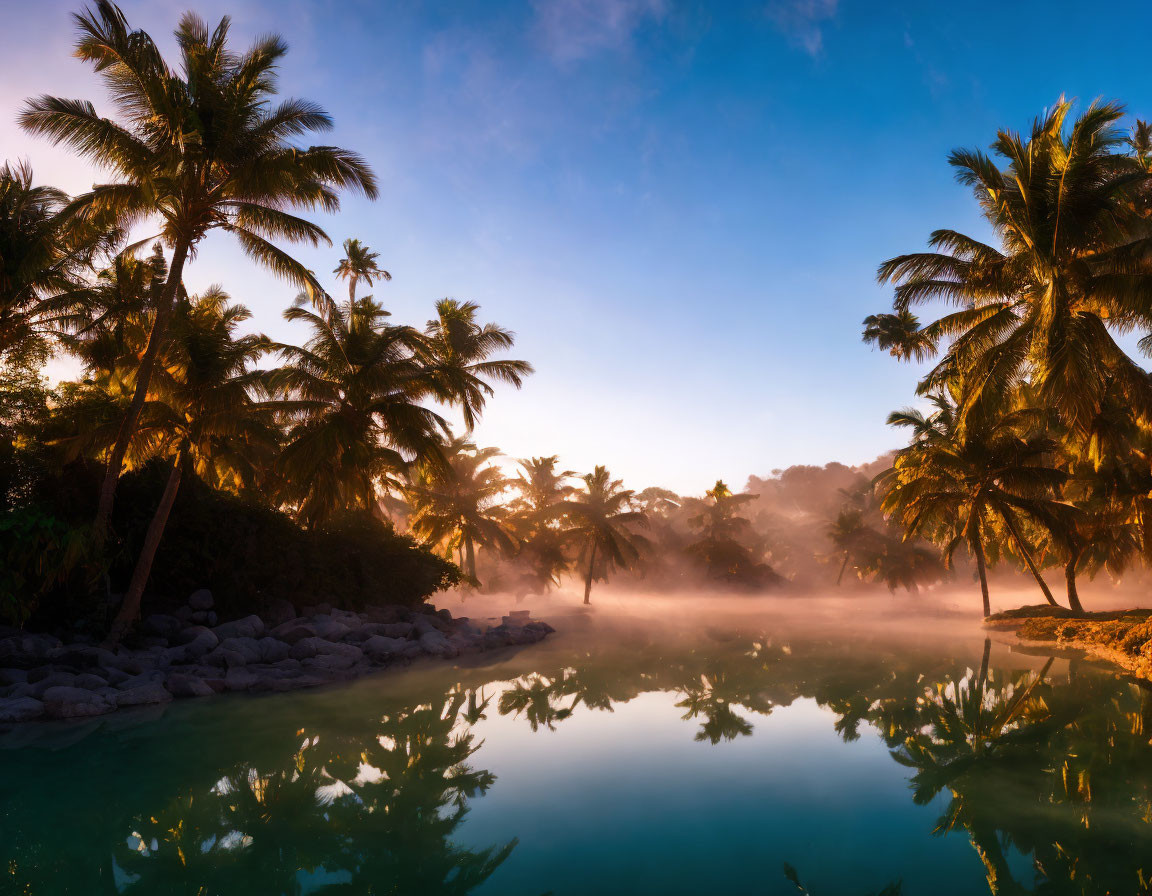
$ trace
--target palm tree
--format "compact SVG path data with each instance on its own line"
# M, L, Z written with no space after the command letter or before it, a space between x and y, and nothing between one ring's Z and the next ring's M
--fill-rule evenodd
M255 478L257 466L253 461L254 454L269 456L276 443L269 419L253 398L262 373L249 366L270 348L265 336L236 334L237 327L251 316L246 307L230 304L229 297L217 287L178 305L162 366L155 373L150 400L140 418L139 437L153 447L154 453L171 458L169 476L159 504L147 530L127 592L113 622L108 641L116 644L139 615L140 604L154 559L186 468L190 466L203 479L218 488L227 481L238 484Z
M1123 141L1130 147L1131 153L1142 166L1146 169L1152 168L1152 126L1146 121L1138 119L1133 126L1130 135Z
M859 550L861 546L872 541L877 533L864 522L864 511L854 508L847 508L840 511L836 519L828 526L828 536L834 546L843 556L836 581L836 587L840 586L848 564L853 554Z
M943 545L946 562L961 544L966 544L976 562L985 616L991 615L986 573L987 551L997 543L992 537L998 530L1005 532L1051 605L1057 605L1041 574L1022 526L1026 520L1053 529L1072 509L1052 497L1068 476L1048 463L1057 445L1049 438L1034 431L1037 414L1027 410L1014 411L961 432L958 423L957 403L949 393L934 395L938 410L927 416L911 409L890 415L889 424L913 428L914 442L898 453L893 468L881 476L879 484L884 512L900 520L908 537L920 535Z
M863 341L867 343L875 343L877 347L887 352L898 359L923 361L935 352L935 341L921 329L919 319L906 308L901 308L894 313L870 315L864 319Z
M66 349L83 363L88 376L97 380L105 391L132 396L139 355L146 344L154 309L167 278L167 267L161 248L157 243L150 259L143 261L132 255L120 254L86 286L77 291L73 310L62 322L65 328L60 338Z
M434 461L440 457L439 434L448 430L441 416L419 404L431 388L430 377L421 356L422 336L410 327L385 325L386 312L369 298L360 298L349 312L334 306L324 315L303 307L301 299L284 314L288 320L308 323L313 334L303 347L277 344L284 363L268 375L268 387L278 396L277 407L287 425L287 444L276 463L281 499L294 508L297 518L312 526L322 525L345 508L377 512L379 483L403 472L410 461L419 458Z
M570 538L580 546L579 560L585 567L584 604L590 604L590 593L598 559L606 570L616 566L627 566L639 557L638 545L643 539L632 531L630 527L647 526L648 518L644 511L632 510L634 495L633 491L624 489L621 480L613 480L605 466L597 466L592 473L583 476L584 491L575 498L558 504L554 512L567 520L566 530Z
M476 547L509 552L516 547L509 521L509 511L501 499L510 482L491 461L500 455L497 448L478 449L475 444L462 437L456 437L443 448L444 464L422 464L414 481L404 489L412 508L410 527L412 532L427 543L440 546L449 559L455 551L460 558L462 569L474 585L478 585L476 562Z
M1003 168L981 151L955 150L949 158L960 183L970 187L1001 246L997 248L954 230L935 230L929 241L932 252L902 255L882 263L877 276L881 283L896 283L894 307L898 315L914 304L944 300L960 307L918 332L934 344L945 338L954 338L940 368L925 382L938 384L955 370L964 373L970 385L959 413L962 430L973 408L987 400L998 401L1021 379L1030 378L1044 406L1055 408L1066 422L1083 429L1098 408L1110 382L1120 389L1128 405L1144 415L1152 414L1152 389L1147 376L1116 343L1113 334L1152 325L1152 240L1145 211L1150 175L1136 159L1118 152L1125 138L1116 125L1124 111L1117 103L1094 103L1068 127L1072 104L1062 99L1035 122L1028 137L1002 130L992 148L1007 165Z
M467 429L472 430L483 409L487 397L494 393L489 380L504 382L520 388L524 378L533 372L532 365L523 360L490 359L493 354L511 348L514 343L514 333L495 324L478 324L475 317L480 307L474 303L445 298L436 303L437 317L427 323L426 332L429 360L440 399L460 406Z
M519 528L520 556L528 564L532 581L538 586L548 587L554 582L559 583L559 574L567 567L563 530L555 515L555 509L577 491L568 481L577 474L572 471L557 471L558 455L518 460L521 471L512 484L519 494L510 507L515 514L514 521Z
M349 309L354 305L356 298L355 293L357 284L361 279L371 287L377 277L387 282L393 278L389 272L380 268L377 263L378 253L372 251L357 239L350 238L345 240L343 246L345 254L333 272L340 279L347 279L349 287Z
M337 210L339 188L353 188L374 199L376 179L360 156L334 146L298 147L293 138L332 128L331 118L317 105L293 98L274 105L276 70L288 47L278 36L263 37L242 55L228 50L229 19L225 16L213 32L193 13L184 14L175 32L180 58L180 68L170 67L148 34L131 30L122 11L108 0L95 0L94 7L74 17L79 30L75 55L92 65L108 87L119 120L100 117L91 102L44 96L29 101L20 117L24 129L69 147L118 176L116 181L96 186L70 203L66 213L81 220L114 222L126 228L145 219L160 218L160 236L172 252L170 274L155 310L151 332L137 372L134 394L109 457L94 527L101 538L106 530L124 457L143 409L166 335L187 259L212 229L233 233L249 256L323 300L323 294L310 271L268 240L329 242L321 228L287 211L295 208Z
M741 506L759 498L751 493L733 493L723 480L718 480L712 489L706 491L704 500L692 499L697 513L689 519L689 524L700 530L704 538L713 541L730 540L748 532L752 528L748 519L735 515Z
M62 215L68 201L66 194L51 187L33 186L32 169L25 164L0 166L0 358L16 358L31 366L31 357L45 355L48 337L57 334L71 305L79 274L97 250L108 242Z

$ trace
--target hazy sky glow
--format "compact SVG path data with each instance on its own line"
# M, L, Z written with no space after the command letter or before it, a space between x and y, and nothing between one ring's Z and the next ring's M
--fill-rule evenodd
M410 3L204 0L192 7L210 21L231 13L237 44L274 29L293 47L282 72L282 91L320 102L337 118L332 142L363 152L377 170L383 193L376 203L350 198L337 218L318 218L336 243L355 235L376 249L395 279L374 291L402 322L423 323L442 295L478 301L486 316L518 332L517 353L539 370L521 393L501 390L476 436L514 456L559 453L565 466L582 470L603 462L637 488L653 483L697 493L722 476L734 483L793 463L863 462L900 442L883 417L908 401L918 374L859 342L860 320L890 301L872 279L879 260L920 247L935 226L982 232L972 201L952 180L944 157L955 146L986 146L1000 125L1021 129L1058 95L1116 97L1145 118L1152 115L1143 13L1130 9L1124 28L1091 5L973 3L964 8L909 2L902 5L830 0L693 3L660 0ZM15 117L24 98L40 92L87 98L108 109L94 75L70 56L74 2L45 0L8 7L0 37L0 156L32 160L38 179L78 192L99 175L16 128ZM216 281L256 312L255 325L276 338L300 338L280 317L294 290L248 264L225 236L209 238L185 276L193 291ZM170 33L186 2L124 0L128 19L171 47ZM340 252L336 248L298 252L310 267L330 272Z

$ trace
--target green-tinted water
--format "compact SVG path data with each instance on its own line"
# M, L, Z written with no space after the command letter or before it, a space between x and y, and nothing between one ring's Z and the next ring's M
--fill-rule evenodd
M116 717L85 726L18 728L0 737L0 890L16 893L279 894L796 894L783 869L788 862L813 894L864 895L903 880L903 894L1145 894L1152 871L1152 704L1147 691L1081 662L1026 656L994 644L985 667L982 640L948 639L917 645L876 637L850 647L839 639L783 636L744 625L689 642L637 638L590 651L576 637L481 668L424 667L323 691L259 698L224 698L173 705L158 718Z

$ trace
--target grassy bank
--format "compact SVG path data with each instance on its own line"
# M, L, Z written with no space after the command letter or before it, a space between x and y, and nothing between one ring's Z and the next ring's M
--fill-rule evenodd
M1017 637L1024 641L1045 643L1082 650L1118 665L1136 676L1152 680L1152 610L1135 609L1079 614L1059 608L1038 606L1020 608L990 617L985 624L990 628L1016 629Z

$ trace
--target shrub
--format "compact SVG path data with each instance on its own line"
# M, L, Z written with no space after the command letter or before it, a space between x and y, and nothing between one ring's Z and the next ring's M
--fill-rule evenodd
M237 496L212 489L194 476L184 477L153 567L145 608L179 605L194 589L207 587L213 592L220 615L226 618L257 612L274 600L285 599L298 606L324 603L355 610L369 604L418 604L435 592L456 584L459 574L455 565L430 553L407 536L395 533L390 524L364 514L350 515L321 530L304 530L284 513ZM151 465L123 479L119 488L114 526L128 550L122 551L113 573L115 581L126 582L167 475L166 465Z
M193 475L185 475L156 557L144 604L144 613L175 608L199 587L212 590L222 620L262 611L275 601L286 600L298 607L322 602L353 610L371 604L415 605L459 580L458 568L392 529L390 524L365 514L348 516L321 530L304 530L286 514L263 503L258 496L239 496L213 489ZM12 592L13 619L39 629L71 626L83 620L98 628L107 622L106 589L101 573L107 568L111 591L124 591L168 472L166 463L153 463L122 477L119 487L107 557L93 567L92 558L77 555L77 539L93 517L101 470L83 461L60 468L40 452L14 448L0 444L0 560L10 551L21 562L0 584ZM58 575L65 554L78 557L75 574Z

